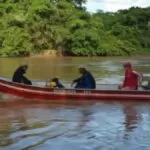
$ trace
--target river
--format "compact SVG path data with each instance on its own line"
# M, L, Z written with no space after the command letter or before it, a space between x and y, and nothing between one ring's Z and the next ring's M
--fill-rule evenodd
M68 150L150 150L150 103L146 103L142 102L138 103L134 102L119 102L115 101L109 102L103 101L85 102L87 101L79 102L72 101L64 103L44 102L26 102L22 100L10 101L6 101L2 98L0 98L0 150ZM145 79L148 79L150 75L150 57L139 57L107 57L97 58L99 57L87 58L44 58L40 57L34 58L0 58L0 76L11 77L15 69L21 64L28 63L29 65L29 69L27 75L30 79L46 81L48 79L54 76L58 76L64 82L69 83L79 75L77 69L79 65L84 65L92 72L96 79L97 83L107 83L118 84L122 79L123 71L121 63L127 60L131 60L135 69L143 73Z

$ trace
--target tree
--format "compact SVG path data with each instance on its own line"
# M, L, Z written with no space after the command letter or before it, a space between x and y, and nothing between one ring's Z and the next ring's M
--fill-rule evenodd
M12 56L29 55L32 53L40 53L45 50L50 49L54 49L60 53L64 55L87 56L92 56L125 55L129 55L143 51L146 51L150 49L150 22L149 18L150 14L150 8L143 8L133 7L129 9L123 10L116 12L104 12L100 10L96 13L92 14L86 11L84 7L86 0L1 0L0 3L0 55L5 56Z

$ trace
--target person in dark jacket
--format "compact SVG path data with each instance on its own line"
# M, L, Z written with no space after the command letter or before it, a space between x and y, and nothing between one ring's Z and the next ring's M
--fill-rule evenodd
M46 83L47 88L48 87L55 88L65 88L65 87L61 82L59 78L55 77L51 79L47 82Z
M23 75L26 73L26 72L28 68L28 65L21 65L19 68L18 67L14 73L12 80L14 82L21 83L29 85L32 85L32 82Z
M79 70L79 71L81 75L81 77L74 80L73 81L72 85L76 83L76 84L75 88L90 89L95 89L96 87L96 83L94 78L92 74L84 67L80 67Z

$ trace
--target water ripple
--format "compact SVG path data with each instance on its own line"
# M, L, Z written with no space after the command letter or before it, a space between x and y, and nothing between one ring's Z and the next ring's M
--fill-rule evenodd
M96 102L92 104L84 104L79 106L75 105L59 105L53 106L50 104L34 104L32 107L30 104L19 107L16 106L15 109L10 107L0 108L1 115L0 116L1 121L0 128L0 149L9 150L13 149L22 150L34 150L32 149L41 150L47 150L51 149L56 150L61 149L70 150L124 150L128 149L133 150L149 150L150 127L150 105L146 104L130 103L122 103L114 102L110 103Z

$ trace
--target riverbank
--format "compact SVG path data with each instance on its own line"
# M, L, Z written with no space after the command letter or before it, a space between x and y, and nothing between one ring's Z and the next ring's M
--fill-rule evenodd
M59 52L56 50L44 50L44 51L40 53L35 53L37 54L33 53L29 56L31 57L54 57L52 58L59 57L63 57L63 55Z
M150 49L148 49L145 51L139 50L138 53L135 53L131 55L119 56L120 55L116 56L110 56L112 55L105 56L82 56L74 55L64 54L64 55L60 52L57 50L49 49L51 50L43 50L42 52L38 53L32 53L28 55L16 56L0 56L0 58L25 58L23 57L30 58L55 58L64 57L64 58L68 57L81 58L87 58L85 57L92 58L96 58L94 57L103 58L110 58L108 57L115 58L121 58L119 57L126 58L130 58L137 57L142 58L140 57L145 58L149 58L150 56Z
M135 57L139 57L137 56L142 57L150 57L150 50L144 51L146 52L141 52L141 51L138 53L132 55L126 56L128 55L124 56L76 56L68 55L64 55L56 50L44 50L43 52L39 53L33 53L28 57L40 57L44 58L45 56L45 58L50 57L50 58L65 57L78 57L82 58L89 57L98 57L102 58L102 57L106 58L107 57L111 57L115 58L118 57L116 58L121 57L126 58Z

